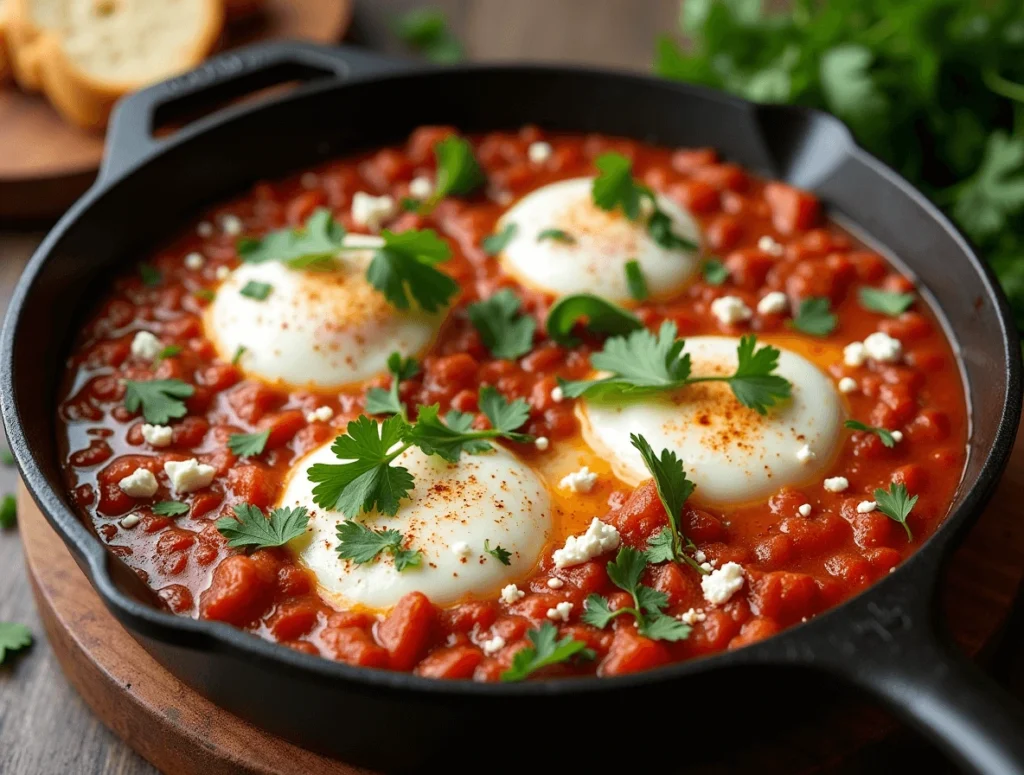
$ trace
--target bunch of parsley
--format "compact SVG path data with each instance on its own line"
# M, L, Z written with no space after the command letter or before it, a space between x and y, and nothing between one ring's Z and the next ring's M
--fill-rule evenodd
M944 208L990 261L1011 300L1019 327L1024 328L1024 2L1013 0L793 0L788 13L767 12L761 0L685 0L679 24L693 45L685 48L667 37L658 42L654 68L659 75L720 88L760 102L794 103L829 110L849 125L861 145L887 162Z

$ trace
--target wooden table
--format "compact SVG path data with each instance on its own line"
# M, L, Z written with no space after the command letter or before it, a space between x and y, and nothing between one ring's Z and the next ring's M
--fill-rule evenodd
M676 0L434 0L430 4L445 11L473 59L563 61L648 70L656 35L674 29L678 8ZM66 682L47 643L39 639L30 651L0 670L0 773L41 773L126 773L151 773L156 771L100 724ZM42 629L33 605L16 531L0 532L0 620L25 622L37 635ZM391 17L419 3L408 0L364 0L358 3L351 39L386 50L402 50L388 30ZM873 766L860 759L857 767L894 771L900 766L939 773L950 769L930 748L907 733L871 755ZM18 275L43 233L0 226L0 308L5 308ZM1012 685L1024 697L1024 660L1015 657L1024 632L1020 616L1015 616L1005 645L995 659L995 667L1004 683ZM13 468L0 469L0 490L13 493L15 481Z

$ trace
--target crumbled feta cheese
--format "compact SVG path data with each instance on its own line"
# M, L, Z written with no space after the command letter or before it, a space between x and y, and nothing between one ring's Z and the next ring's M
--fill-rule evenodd
M244 225L241 219L234 215L223 215L220 221L221 229L227 236L238 236L244 231Z
M757 305L757 312L763 315L778 314L786 312L789 306L788 298L785 293L778 291L772 291L761 298Z
M494 654L504 648L506 644L505 640L502 636L495 634L492 638L481 643L481 647L485 654L489 656Z
M902 345L900 341L883 332L875 332L867 337L863 343L868 356L876 361L889 363L898 361L902 355Z
M230 268L224 265L222 265L217 267L215 271L215 278L220 281L226 280L230 274Z
M508 584L501 591L501 598L506 604L511 605L525 597L526 593L518 588L515 584Z
M574 604L567 601L559 602L554 608L547 609L547 618L553 621L558 621L567 622Z
M122 518L119 523L123 529L131 529L140 524L141 518L138 514L132 513Z
M580 470L571 473L562 478L559 484L560 488L568 490L575 493L588 493L592 491L598 479L598 475L590 471L588 467L584 466Z
M782 256L784 252L784 246L768 235L763 235L758 241L757 246L759 250L773 256Z
M141 431L144 440L153 447L166 447L171 443L173 435L173 431L171 427L162 425L142 424Z
M862 514L869 513L875 511L877 507L877 503L874 501L861 501L856 508L857 512Z
M300 178L300 183L304 188L311 189L316 188L319 182L318 176L314 173L310 172L305 172Z
M119 488L126 494L134 498L148 498L153 496L156 492L158 488L158 483L156 478L152 472L144 468L138 468L129 475L121 479L118 483Z
M700 568L705 571L710 572L713 570L713 566L710 561L706 561L700 564Z
M802 463L806 463L816 458L816 453L810 449L809 445L805 444L799 448L796 454L797 460Z
M214 230L214 225L207 221L202 221L197 225L196 230L199 237L206 238L213 236Z
M164 470L171 482L173 490L178 493L189 493L207 487L212 481L217 470L212 466L200 463L194 458L183 461L169 461L164 464Z
M705 599L712 604L722 604L726 602L744 585L744 572L742 566L734 562L727 562L720 568L701 578L701 586Z
M306 420L309 424L318 421L323 422L327 422L334 416L334 410L328 406L322 406L306 413Z
M185 256L184 263L185 267L190 270L198 270L202 268L205 262L204 256L197 252L191 252Z
M581 564L604 553L618 548L620 541L619 533L615 527L605 523L595 517L584 533L578 536L569 536L566 540L563 548L557 550L552 554L556 567L561 568L570 567Z
M356 192L353 197L351 208L351 214L354 222L359 225L368 227L371 231L378 231L382 223L395 215L397 211L397 207L395 201L391 196L385 195L379 197L363 192Z
M544 451L548 449L550 445L549 438L542 436L536 438L534 444L536 449L540 451Z
M162 350L163 346L160 340L153 333L146 331L139 331L135 335L131 343L130 351L133 356L145 360L152 360L156 358Z
M419 199L425 199L431 196L433 192L433 184L431 180L424 176L418 176L411 181L409 187L409 195L414 198Z
M839 380L838 388L841 393L848 394L856 391L858 386L856 380L849 377L844 377Z
M801 505L798 509L798 513L802 516L807 517L812 513L812 504L806 503Z
M694 558L696 562L701 563L705 562L707 560L707 556L703 550L698 549L694 554Z
M826 478L822 484L827 491L836 493L845 491L849 486L848 478L841 476Z
M845 365L853 367L859 367L863 365L867 359L867 352L863 342L853 342L844 347L843 354Z
M898 443L902 441L905 435L899 430L895 430L890 433L894 442Z
M753 313L741 298L734 296L724 296L714 300L711 304L711 313L723 324L729 325L748 320L751 318Z
M552 402L559 403L565 399L563 388L560 386L556 386L551 390L550 395Z
M691 626L697 623L705 621L707 617L703 610L701 609L690 608L679 617L681 621Z
M550 577L547 582L547 586L552 589L559 589L564 586L564 582L559 578L555 577Z
M457 541L452 543L450 547L453 553L462 557L468 557L472 552L472 550L468 543L463 541Z
M553 150L552 146L548 143L543 141L539 141L530 144L528 148L528 158L532 163L541 164L545 162L552 156Z

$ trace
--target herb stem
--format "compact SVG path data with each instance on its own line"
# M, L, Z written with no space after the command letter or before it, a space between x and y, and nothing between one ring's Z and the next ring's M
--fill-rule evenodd
M986 68L982 73L982 79L985 84L992 92L996 94L1017 102L1024 103L1024 84L1018 83L1001 76L995 68Z

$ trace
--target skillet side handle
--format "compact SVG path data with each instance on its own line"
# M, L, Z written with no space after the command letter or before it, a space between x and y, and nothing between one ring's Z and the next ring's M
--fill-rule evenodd
M110 119L104 155L98 179L102 185L118 178L157 151L164 142L153 134L162 125L174 125L179 128L204 122L195 116L203 112L226 112L225 105L262 89L288 83L306 84L325 79L344 79L376 75L411 68L407 61L348 46L326 46L297 41L275 41L248 46L213 57L191 71L133 93L119 100Z

